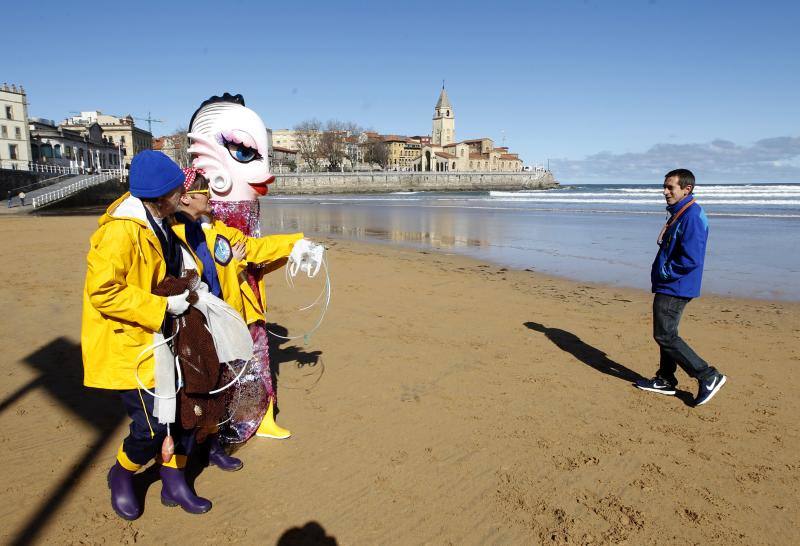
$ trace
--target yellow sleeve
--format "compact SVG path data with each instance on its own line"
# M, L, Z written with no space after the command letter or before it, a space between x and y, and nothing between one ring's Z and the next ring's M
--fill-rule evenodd
M247 254L246 262L260 264L273 262L288 257L293 247L295 242L303 238L304 234L302 233L271 235L259 238L248 237L238 230L217 222L215 228L227 238L232 246L243 241L245 241Z
M127 283L127 275L131 268L133 261L139 254L123 222L116 221L103 226L92 238L87 260L86 290L92 306L101 313L116 319L140 325L154 331L160 328L166 311L167 299L153 294L147 289Z

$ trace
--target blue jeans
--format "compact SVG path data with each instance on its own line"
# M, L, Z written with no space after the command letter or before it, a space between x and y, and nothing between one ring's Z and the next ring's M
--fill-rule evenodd
M689 346L678 334L678 328L684 308L691 298L683 298L657 293L654 298L653 305L653 336L660 348L660 364L657 376L672 383L677 384L675 374L678 364L689 376L703 381L718 372L692 350Z

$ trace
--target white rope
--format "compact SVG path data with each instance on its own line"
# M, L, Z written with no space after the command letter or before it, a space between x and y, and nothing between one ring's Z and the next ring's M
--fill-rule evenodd
M317 305L324 295L324 305L321 314L316 323L310 330L303 334L295 336L282 336L268 329L267 332L277 338L285 340L294 340L303 338L307 344L310 339L311 335L320 327L330 304L332 290L327 261L323 256L321 263L325 273L325 277L326 281L320 293L314 301L314 302L304 307L298 309L298 311L305 311ZM287 284L293 289L294 285L292 278L289 273L289 269L287 266L284 273L287 280Z
M135 377L140 388L155 398L162 399L172 399L176 398L178 392L182 386L182 376L177 356L175 358L175 364L177 371L178 380L176 389L174 395L164 396L160 396L146 387L141 380L139 373L139 369L143 362L142 356L148 352L153 350L158 347L167 343L176 337L180 328L178 323L176 321L176 332L171 337L167 338L160 342L152 344L140 352L136 359L138 363L135 369Z
M152 344L141 352L136 359L138 363L135 370L135 376L140 388L155 398L162 399L175 399L179 391L183 386L183 380L181 368L179 362L179 356L175 354L175 365L177 373L177 387L174 394L167 396L161 396L150 390L143 384L139 375L139 369L143 362L142 356L149 351L153 351L157 347L167 343L177 336L178 330L169 338L167 338L160 342ZM245 370L249 361L242 366L242 369L235 378L223 387L210 391L206 394L213 395L225 391L239 381ZM176 322L176 325L179 331L179 323Z
M217 394L226 390L238 382L241 377L246 369L249 362L250 361L246 361L241 370L236 377L223 387L211 391L207 394L212 395ZM229 363L228 362L228 366L231 367Z

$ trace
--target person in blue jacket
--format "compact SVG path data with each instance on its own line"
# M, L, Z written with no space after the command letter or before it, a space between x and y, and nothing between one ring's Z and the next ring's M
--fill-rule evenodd
M709 229L708 220L704 210L694 199L695 178L692 172L686 169L676 169L666 174L663 186L663 192L670 217L658 237L659 250L652 265L651 274L652 291L655 295L653 302L653 336L660 349L660 366L655 378L638 380L635 386L641 389L667 395L675 395L678 382L675 375L678 365L689 375L699 381L699 391L695 401L695 407L704 404L710 400L726 382L727 378L701 358L678 334L678 328L683 311L687 303L700 295L705 255Z

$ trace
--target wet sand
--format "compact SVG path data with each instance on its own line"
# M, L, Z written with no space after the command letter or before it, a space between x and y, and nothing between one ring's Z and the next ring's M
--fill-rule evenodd
M194 516L160 505L157 473L146 471L136 481L145 499L144 515L134 523L121 520L111 511L105 474L126 431L126 419L113 395L81 388L80 309L88 238L96 223L95 217L0 217L3 246L0 341L4 349L0 403L0 540L5 543L35 541L52 544L136 543L199 544L237 543L442 544L651 544L792 544L800 534L800 438L798 428L800 304L704 296L688 305L681 332L700 354L730 377L716 398L700 409L689 406L697 384L682 374L678 398L645 393L629 386L632 379L655 372L658 351L650 336L651 295L643 291L568 281L525 271L511 271L458 256L333 240L328 241L334 300L323 325L306 346L301 341L277 343L272 356L279 364L280 422L295 434L287 441L254 439L238 451L246 466L236 474L199 466L192 473L195 489L215 503L210 514ZM313 321L293 310L316 295L313 282L292 293L279 272L269 279L270 321L294 334Z

